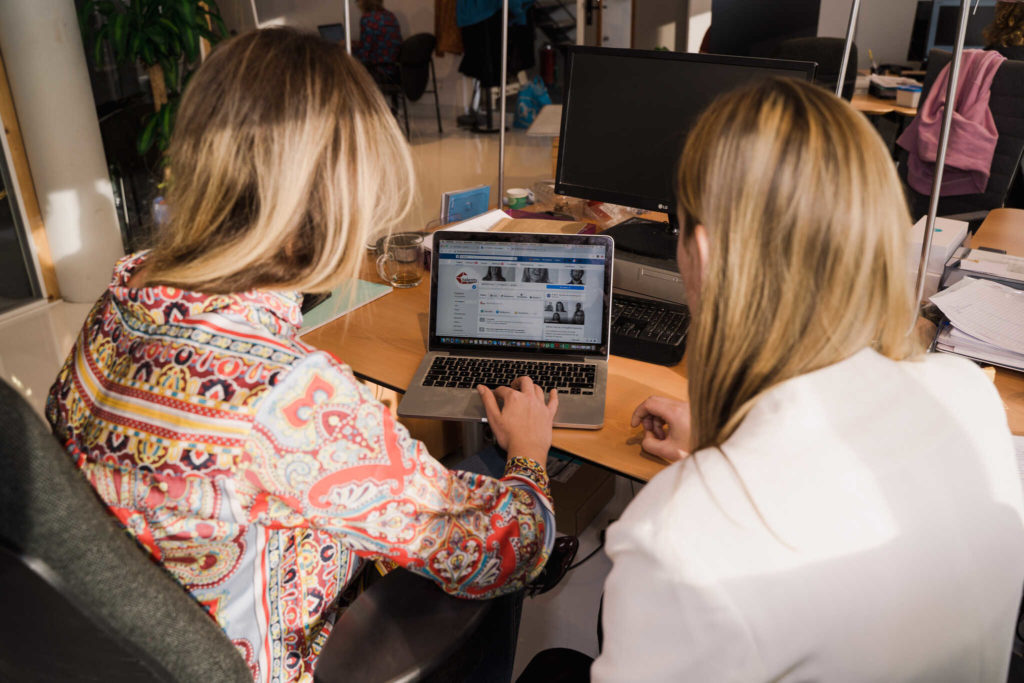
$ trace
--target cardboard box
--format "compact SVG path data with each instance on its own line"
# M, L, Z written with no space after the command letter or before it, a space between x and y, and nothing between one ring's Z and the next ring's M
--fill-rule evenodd
M611 472L567 455L565 456L549 456L548 463L551 491L554 502L557 532L578 537L583 531L613 497L615 488L615 477Z

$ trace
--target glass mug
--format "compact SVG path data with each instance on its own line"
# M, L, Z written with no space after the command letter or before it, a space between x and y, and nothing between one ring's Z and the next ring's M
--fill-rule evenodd
M423 236L416 233L396 233L385 238L381 244L381 253L377 260L377 270L380 277L385 281L397 288L409 288L417 286L421 281L424 275L423 248Z

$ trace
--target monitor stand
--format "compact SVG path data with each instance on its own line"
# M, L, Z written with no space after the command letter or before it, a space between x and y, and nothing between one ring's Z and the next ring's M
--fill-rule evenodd
M612 237L615 245L615 257L613 281L616 290L632 295L680 304L686 304L685 295L676 257L676 245L678 238L678 224L672 215L669 223L653 221L639 218L631 218L609 228L601 233Z
M630 254L675 263L676 247L679 232L679 228L674 215L671 215L668 223L649 220L637 217L631 218L610 227L601 233L613 238L617 255ZM670 267L675 270L675 266Z

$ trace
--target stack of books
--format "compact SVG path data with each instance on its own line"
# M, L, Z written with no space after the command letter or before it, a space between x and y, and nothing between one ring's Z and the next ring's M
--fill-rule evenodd
M994 281L965 277L960 282L929 298L949 320L938 332L935 343L936 350L953 353L979 361L1016 370L1024 370L1024 292Z
M462 190L444 192L442 196L440 219L441 225L463 221L486 212L489 204L490 186L486 185L481 185L476 187Z

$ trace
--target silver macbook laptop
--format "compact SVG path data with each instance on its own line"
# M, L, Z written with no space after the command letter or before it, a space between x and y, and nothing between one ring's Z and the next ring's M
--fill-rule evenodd
M433 235L428 350L398 408L399 416L485 422L485 412L475 386L505 386L518 376L527 375L546 390L559 389L559 404L555 426L596 429L603 425L608 361L612 281L613 243L610 237L594 235L444 232Z

